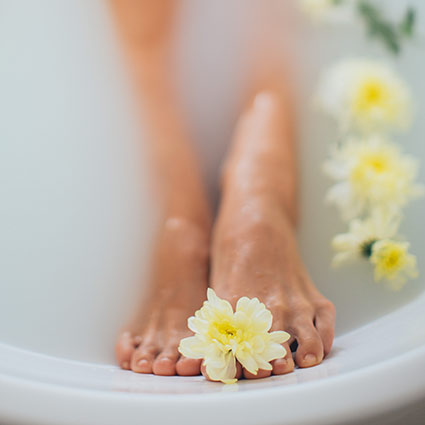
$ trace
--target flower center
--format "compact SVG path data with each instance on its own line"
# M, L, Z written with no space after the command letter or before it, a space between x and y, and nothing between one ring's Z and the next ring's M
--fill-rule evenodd
M379 101L382 97L382 92L381 87L377 84L368 84L363 88L364 92L363 95L366 102L370 104L376 103L380 102Z
M387 241L380 247L376 253L376 258L375 262L381 273L387 276L394 275L405 267L407 258L406 253L406 248L399 243L390 241ZM375 256L375 253L371 254Z
M400 264L401 264L402 254L400 250L394 249L389 252L384 260L386 269L393 270L399 268Z
M239 333L237 329L227 320L212 322L209 327L209 336L224 345L228 345L230 342L232 340L239 337Z
M372 152L368 151L360 155L351 171L351 181L357 192L362 194L364 196L368 194L374 187L378 187L378 181L382 191L384 189L382 185L384 181L388 184L387 190L390 190L393 186L393 181L395 177L391 159L385 152Z
M388 165L386 160L382 156L376 155L370 157L366 159L365 167L369 169L371 171L377 173L381 173L385 172L388 168Z
M355 110L359 113L368 113L371 109L378 108L385 108L387 101L387 88L383 85L381 81L371 78L364 82L362 86L360 87L354 100Z

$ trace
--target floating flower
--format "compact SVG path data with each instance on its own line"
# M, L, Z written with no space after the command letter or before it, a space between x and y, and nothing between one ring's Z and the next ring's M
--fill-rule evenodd
M341 62L332 67L323 77L318 89L318 100L323 109L339 121L340 126L343 131L354 129L364 132L379 131L395 129L407 129L411 121L411 98L410 91L405 82L386 64L376 61L364 59L349 59Z
M351 139L333 151L331 158L324 165L325 172L338 182L329 190L327 198L338 206L346 220L357 217L371 209L381 208L389 213L398 211L410 200L421 196L423 192L423 187L415 182L418 170L418 162L411 156L402 154L398 146L378 136L371 136L361 140Z
M196 335L181 340L179 348L180 353L189 358L202 359L209 377L213 380L228 383L236 383L236 359L247 370L256 375L259 369L268 370L272 369L270 361L286 356L286 351L281 344L289 339L289 334L282 331L269 332L272 324L272 313L256 298L250 299L244 296L238 300L235 313L229 302L219 298L210 287L207 291L207 299L200 310L188 319L188 326Z
M348 233L340 234L336 235L332 241L332 246L336 253L331 264L338 266L344 263L360 258L365 258L369 259L372 253L372 247L378 240L394 238L397 233L400 222L400 216L387 214L380 210L374 210L369 218L363 220L359 219L352 220L349 224L349 229Z
M399 242L388 239L384 239L373 244L372 251L370 259L371 263L375 265L375 280L378 281L384 278L392 285L393 289L400 289L405 283L408 278L416 278L418 275L416 257L408 252L409 246L409 242Z

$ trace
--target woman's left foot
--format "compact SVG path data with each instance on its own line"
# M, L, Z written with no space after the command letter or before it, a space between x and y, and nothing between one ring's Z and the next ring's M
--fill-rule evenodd
M269 93L263 93L258 96L252 108L244 114L239 124L223 181L222 203L213 236L211 285L220 297L227 299L234 305L241 296L258 297L274 315L272 330L285 330L291 334L291 340L285 345L287 357L273 361L273 371L261 371L255 376L243 370L245 378L258 378L291 372L295 365L288 345L296 339L298 346L295 355L296 364L300 367L310 367L319 364L331 349L334 336L335 309L332 303L319 293L309 276L299 255L295 234L295 224L281 203L281 171L285 163L279 160L280 150L285 144L281 138L285 137L282 120L283 106L278 97Z

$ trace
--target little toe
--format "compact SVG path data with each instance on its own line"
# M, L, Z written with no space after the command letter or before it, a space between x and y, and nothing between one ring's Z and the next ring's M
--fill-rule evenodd
M270 376L272 372L271 370L261 370L263 369L258 370L257 374L254 374L250 372L245 369L243 369L243 376L247 379L258 379L265 378Z
M144 373L146 374L153 373L153 363L155 359L156 355L158 351L155 345L143 345L135 349L132 357L131 364L131 368L134 372L139 373Z
M177 375L182 376L193 376L200 375L201 371L201 364L202 360L200 359L192 359L182 356L181 356L177 362L176 365L176 371Z
M275 375L280 375L289 373L293 371L295 366L291 351L288 343L284 343L283 345L286 351L286 354L284 358L277 359L272 362L272 366L273 368L272 373Z
M132 335L128 330L120 335L116 344L115 348L116 358L119 365L124 369L129 370L130 368L131 360L133 353L135 349L135 345L134 339Z
M172 376L176 375L176 364L179 358L179 354L176 346L165 349L158 355L153 363L152 370L155 375L166 376Z
M306 321L299 325L295 330L295 335L298 343L298 347L296 352L295 359L298 366L302 368L315 366L321 362L324 354L322 341L319 334L313 325L312 321Z
M317 331L321 337L324 350L324 356L327 356L331 350L334 338L335 318L335 309L332 303L329 302L329 307L325 307L321 309L317 312L315 320L315 324Z

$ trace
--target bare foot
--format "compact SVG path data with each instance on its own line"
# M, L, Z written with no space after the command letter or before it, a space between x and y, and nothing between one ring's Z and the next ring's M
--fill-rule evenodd
M175 86L174 72L170 72L173 55L173 41L174 17L180 2L169 0L114 0L112 3L125 49L129 57L136 90L140 102L146 134L150 137L145 145L153 173L152 179L159 204L167 218L157 235L156 247L153 257L153 271L149 286L151 293L146 303L141 305L135 319L126 326L116 345L116 358L122 368L141 373L153 373L159 375L195 375L200 373L200 361L181 357L177 348L181 339L190 335L186 320L201 306L206 294L207 282L211 215L199 166L199 162L191 142L179 96Z
M139 373L153 373L157 375L180 375L187 376L200 374L200 360L187 359L180 355L177 348L181 339L190 335L187 325L187 318L200 308L205 297L207 284L209 240L208 234L199 227L186 219L178 218L168 218L160 232L154 257L153 272L151 284L152 291L147 303L141 306L135 320L125 327L116 344L116 357L119 365L124 369L129 369Z
M298 367L309 367L317 365L330 352L334 336L335 309L332 303L319 293L309 276L299 255L295 234L294 205L288 205L288 199L293 199L294 186L294 168L290 162L295 160L285 139L289 137L285 120L285 105L276 93L264 92L258 95L253 105L240 119L223 178L222 201L213 236L211 285L221 297L226 298L234 305L241 296L258 297L272 312L274 319L273 330L286 330L293 337L285 346L288 353L285 358L274 361L273 371L261 371L255 376L246 371L242 374L247 378L258 378L291 372L295 365L288 345L295 340L299 344L294 358Z

